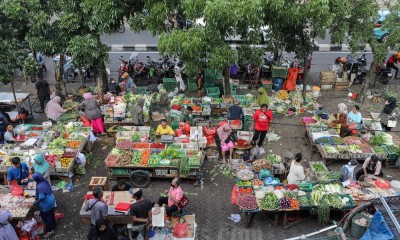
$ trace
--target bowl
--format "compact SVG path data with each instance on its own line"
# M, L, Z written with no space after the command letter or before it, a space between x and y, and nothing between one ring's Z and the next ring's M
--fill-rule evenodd
M396 189L400 189L400 181L396 180L392 180L390 183L392 187Z

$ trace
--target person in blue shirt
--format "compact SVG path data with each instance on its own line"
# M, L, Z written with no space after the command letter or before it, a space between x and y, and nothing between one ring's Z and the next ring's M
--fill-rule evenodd
M14 179L18 184L23 184L23 185L27 184L29 180L28 175L29 177L29 171L28 167L25 163L21 162L19 157L13 157L11 160L12 165L9 168L7 172L7 180L9 185L11 185L11 183Z
M125 93L127 93L134 92L136 88L136 86L133 80L126 71L123 75L123 77L125 81L126 85L125 86Z
M362 119L362 114L360 112L360 107L357 105L355 105L352 110L348 114L348 118L349 122L356 123L361 123Z
M55 234L54 230L56 226L56 222L54 210L55 206L55 199L50 183L44 178L42 174L38 173L33 173L32 177L36 182L35 203L34 201L33 205L38 205L40 210L40 215L45 225L45 233L42 237L46 239Z
M243 111L243 109L239 106L240 102L239 100L235 100L234 105L230 106L228 109L228 120L242 120L243 116L244 116Z

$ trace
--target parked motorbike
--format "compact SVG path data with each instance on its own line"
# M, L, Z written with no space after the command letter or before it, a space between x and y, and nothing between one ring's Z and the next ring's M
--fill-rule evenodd
M181 91L185 91L186 89L186 87L183 80L183 71L185 68L183 62L178 59L174 67L175 75L176 80L178 84L178 90Z
M173 14L171 19L165 19L164 23L165 27L165 31L168 33L174 28L179 29L188 28L192 26L193 24L193 22L189 20L185 20L180 16L177 14Z
M391 69L387 67L386 62L381 65L377 67L376 71L376 75L373 83L373 87L375 87L377 81L381 82L383 84L388 84L389 80L392 78L392 74Z
M367 71L367 62L365 53L364 53L359 57L358 57L356 63L350 55L347 56L347 61L346 70L348 75L348 79L355 84L361 84L364 82ZM354 74L355 75L354 79L354 81L352 75Z
M162 58L161 69L161 73L162 77L171 78L173 78L175 76L175 72L174 70L175 64L173 59L172 59L168 56L164 56L163 60Z
M274 55L272 55L268 56L264 54L262 58L263 58L263 61L261 65L261 77L264 78L270 78L272 75L272 67L274 63Z
M122 56L118 59L120 60L120 64L118 70L119 75L118 82L121 83L122 81L122 77L125 72L130 72L130 69L129 64L130 60L127 60L129 61L123 59L123 56Z

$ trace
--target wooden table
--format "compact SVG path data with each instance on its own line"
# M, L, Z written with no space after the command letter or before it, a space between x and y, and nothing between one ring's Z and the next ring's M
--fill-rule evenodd
M114 223L112 224L118 224L125 225L131 223L132 223L132 218L129 214L125 214L120 212L115 212L115 206L120 202L127 202L134 203L134 199L133 201L132 196L128 191L121 191L113 192L114 194L114 198L112 202L111 191L104 191L104 194L102 199L105 201L108 206L108 219ZM91 215L90 211L86 212L84 209L86 205L87 201L88 200L85 200L82 205L80 212L80 221L84 224L90 225L91 223ZM92 194L92 192L87 192L87 194Z
M299 210L280 210L270 211L260 210L257 210L253 211L245 211L244 210L245 214L250 214L248 218L247 224L246 226L248 229L251 225L255 215L259 213L264 213L276 228L278 225L279 216L282 215L282 222L284 229L290 228L291 227L297 224L307 220L311 218L308 216L292 222L289 222L288 219L287 215L292 212L297 211L301 211ZM266 214L273 214L272 219Z

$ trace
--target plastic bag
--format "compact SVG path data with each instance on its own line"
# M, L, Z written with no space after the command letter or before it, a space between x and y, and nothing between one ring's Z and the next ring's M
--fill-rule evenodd
M218 126L218 128L225 124L225 123L229 123L225 120L221 120L223 121L219 122L217 126Z
M173 236L177 238L186 238L188 234L188 223L185 221L182 223L181 224L179 220L174 227L173 230Z
M57 212L56 210L55 215L56 220L58 220L64 217L64 214L58 211Z
M65 181L60 180L60 181L57 182L57 187L58 187L62 190L64 190L67 184Z
M80 118L82 122L84 127L92 127L92 122L91 124L90 120L88 120L86 116L82 115L84 116L81 116Z
M22 230L26 232L31 232L31 231L36 224L36 221L33 217L32 219L25 221L23 227L22 225Z
M205 137L210 136L215 136L216 132L216 127L203 127L203 133Z
M233 187L231 199L231 203L234 205L237 205L237 199L239 195L239 189L237 185L236 185Z
M23 196L24 194L24 190L18 185L16 181L12 181L11 192L12 195L15 196Z

